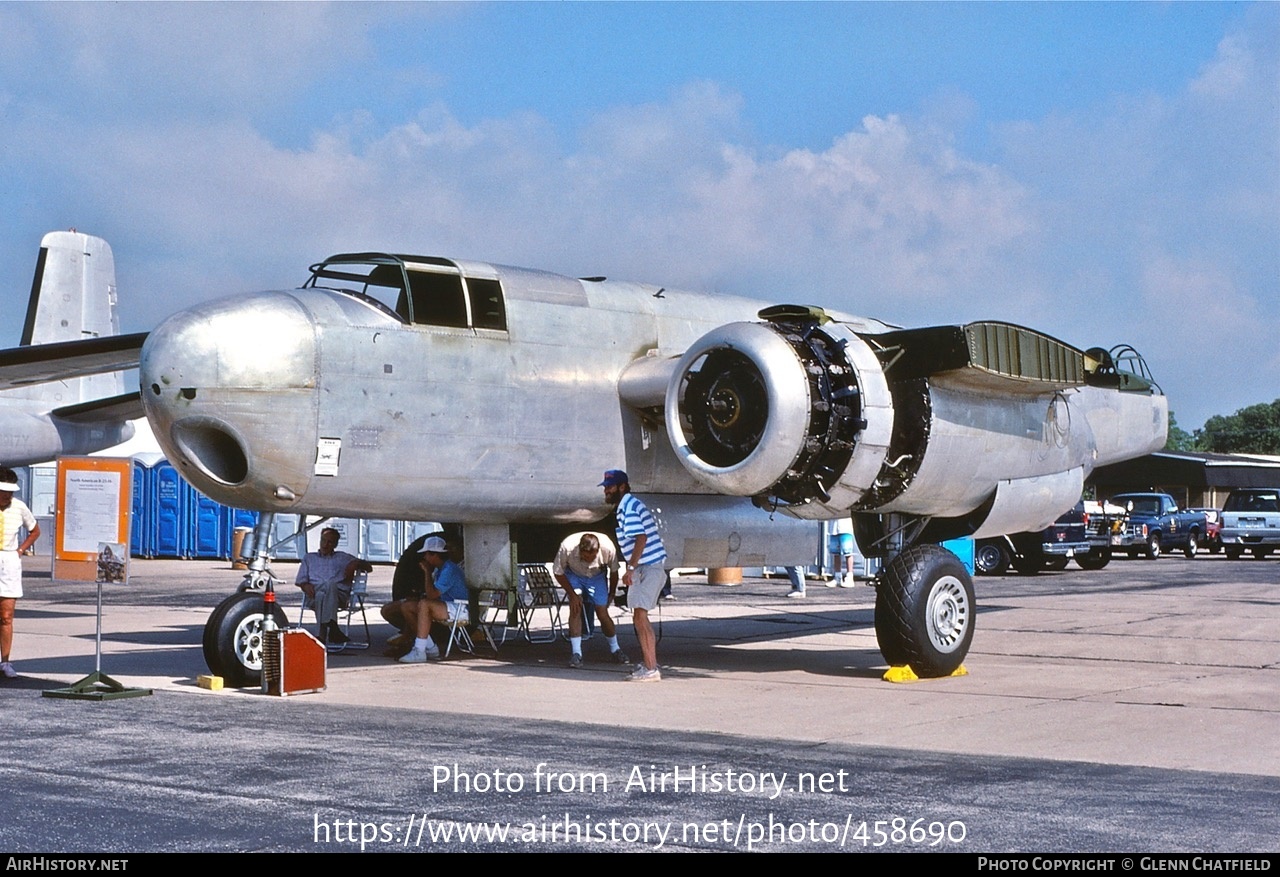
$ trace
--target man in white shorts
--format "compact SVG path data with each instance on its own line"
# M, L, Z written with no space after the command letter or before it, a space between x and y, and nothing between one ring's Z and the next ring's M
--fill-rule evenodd
M428 576L423 595L416 601L406 601L403 608L406 623L413 626L416 636L413 647L408 653L398 659L400 663L425 663L430 660L438 660L440 656L438 648L430 637L431 625L436 622L448 624L457 616L467 614L468 591L461 568L449 557L447 543L439 536L429 536L420 552L422 569Z
M644 682L661 681L661 675L656 656L656 637L648 616L657 606L660 593L666 583L665 562L667 557L654 517L645 504L631 492L627 473L621 470L608 470L599 486L603 487L605 500L616 507L616 533L619 546L627 567L621 581L628 586L628 606L632 609L633 624L642 654L642 662L628 678L629 681Z
M17 677L17 673L10 660L14 614L17 600L23 596L20 555L36 542L40 534L40 528L28 507L13 495L18 489L16 472L8 468L0 468L0 570L0 675L7 678ZM19 541L19 532L24 525L28 531L27 539Z

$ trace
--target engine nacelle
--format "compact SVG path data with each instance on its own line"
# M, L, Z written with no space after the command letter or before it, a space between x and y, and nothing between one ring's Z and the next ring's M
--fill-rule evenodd
M738 322L719 327L696 341L677 364L666 393L665 418L670 439L681 462L698 481L722 494L758 497L803 518L831 518L848 512L871 487L885 460L893 430L893 400L876 352L848 327L812 310L786 306L762 311L765 323Z

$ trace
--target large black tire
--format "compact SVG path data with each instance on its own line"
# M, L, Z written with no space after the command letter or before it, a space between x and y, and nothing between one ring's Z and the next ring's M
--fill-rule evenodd
M1008 554L1004 547L997 541L981 542L976 545L974 561L976 575L1000 575L1005 572L1009 564Z
M1187 542L1184 548L1184 554L1189 559L1195 558L1199 545L1198 531L1194 529L1189 533Z
M976 603L972 581L962 562L949 551L937 545L919 545L905 551L889 562L881 576L877 592L875 623L877 638L883 655L890 664L909 664L917 676L924 678L949 675L960 667L970 647L974 630Z
M1146 546L1143 551L1143 555L1146 559L1155 560L1159 558L1162 552L1161 537L1159 531L1152 531L1148 536Z
M249 591L233 594L216 607L206 624L203 639L203 650L206 663L213 674L223 677L225 684L231 687L252 687L260 684L262 665L262 592ZM279 606L274 606L273 615L277 627L287 627L286 615Z
M1069 559L1066 555L1053 555L1045 558L1044 563L1044 568L1051 571L1061 571L1066 569Z
M1085 554L1077 554L1075 558L1077 565L1083 570L1098 570L1104 568L1110 561L1112 557L1112 549L1108 547L1095 547Z

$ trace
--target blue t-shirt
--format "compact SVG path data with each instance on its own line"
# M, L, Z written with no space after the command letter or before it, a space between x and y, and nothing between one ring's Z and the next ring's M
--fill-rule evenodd
M443 566L434 572L433 586L441 594L441 599L447 602L457 600L464 601L468 600L468 593L462 570L453 560L446 560Z

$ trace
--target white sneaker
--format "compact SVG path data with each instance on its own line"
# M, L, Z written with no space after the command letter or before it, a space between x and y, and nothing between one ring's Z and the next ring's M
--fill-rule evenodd
M855 587L855 581L852 575L847 577L839 582L839 587L848 589Z
M789 598L804 598L806 595L805 591L801 590L791 590L785 595Z
M836 576L836 577L826 582L826 588L833 588L843 586L843 576Z
M18 674L12 663L7 661L0 664L0 675L2 675L6 678L14 678L18 676Z
M397 660L401 663L411 664L418 663L426 663L429 661L437 661L440 657L438 649L430 651L415 647L409 652Z
M630 675L626 677L626 681L639 682L655 682L661 680L661 671L657 668L649 669L640 664Z

